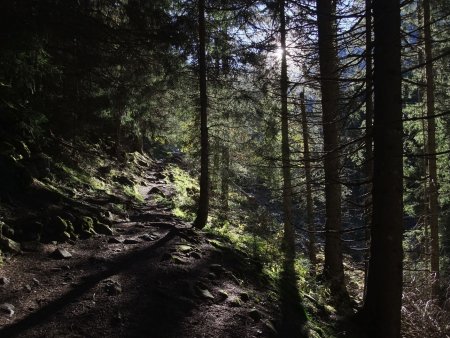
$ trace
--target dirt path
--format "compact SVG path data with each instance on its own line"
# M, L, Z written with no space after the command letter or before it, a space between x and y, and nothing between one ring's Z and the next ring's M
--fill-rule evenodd
M188 229L188 225L177 219L166 209L155 204L149 194L155 186L169 197L172 189L161 180L161 165L148 172L149 184L140 189L146 198L145 206L129 210L129 219L114 225L114 236L99 235L94 238L67 243L42 244L33 252L25 252L6 261L0 271L0 337L153 337L157 338L182 337L268 337L276 335L273 324L276 307L265 292L265 283L258 279L248 258L205 234ZM51 254L57 249L66 249L73 257L65 259L55 259Z

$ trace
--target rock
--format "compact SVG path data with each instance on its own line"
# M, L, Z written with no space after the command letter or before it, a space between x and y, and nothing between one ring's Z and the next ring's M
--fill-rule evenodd
M3 287L7 286L10 282L10 279L6 277L0 277L0 286Z
M107 225L100 222L95 222L94 228L95 232L99 233L100 234L109 235L113 235L113 230Z
M201 259L202 257L200 253L194 251L190 253L190 256L195 259Z
M175 264L184 264L188 263L188 262L180 257L176 256L172 256L172 258Z
M1 234L6 237L10 238L14 237L15 233L14 229L11 227L5 224L3 224L3 226L1 228Z
M242 305L242 300L241 302L240 298L236 297L232 297L229 301L230 306L233 307L241 307Z
M220 290L218 291L219 299L222 301L228 298L229 296L227 292L223 290Z
M249 317L253 319L256 322L260 320L261 320L262 316L260 312L256 309L254 308L248 312Z
M9 315L9 317L12 317L14 315L15 311L15 307L11 304L7 303L4 303L0 305L0 311L1 313Z
M212 295L208 289L200 289L199 287L198 291L200 295L201 296L206 299L209 299L214 300L214 296Z
M122 287L120 283L116 281L109 279L105 281L104 289L107 293L109 296L116 295L122 293Z
M157 187L153 187L149 190L148 194L151 195L159 195L163 197L165 197L165 196L164 192L159 188Z
M93 218L88 216L84 216L82 219L81 228L81 233L89 233L91 236L96 234L94 228L94 222Z
M187 253L193 250L192 246L182 244L177 246L177 251L181 252L182 253Z
M51 254L52 258L59 259L70 259L72 256L71 252L70 254L66 249L60 248L58 248Z
M41 284L39 280L35 278L33 278L32 280L34 284L34 285L39 286L41 285L39 284Z
M213 280L217 279L217 275L213 272L209 272L211 273L208 273L207 277L211 280Z
M245 302L249 301L250 299L249 295L247 294L249 293L243 292L239 294L240 299Z
M134 184L134 182L130 179L128 177L121 175L123 176L117 176L113 177L113 180L118 183L122 185L133 186Z
M146 234L139 236L139 238L145 241L153 241L158 238L154 235Z
M163 173L159 172L158 172L154 174L154 177L159 180L167 178L166 177Z
M141 243L141 242L135 239L125 239L123 242L123 244L137 244Z
M269 332L274 336L278 336L278 332L275 327L273 323L272 322L268 320L265 320L263 321L264 325Z
M108 239L108 243L113 244L120 244L123 242L115 237L112 237Z
M2 251L6 251L14 253L19 253L21 252L21 248L20 244L6 237L0 235L0 248Z
M29 292L33 291L32 290L32 287L28 284L24 286L24 289Z

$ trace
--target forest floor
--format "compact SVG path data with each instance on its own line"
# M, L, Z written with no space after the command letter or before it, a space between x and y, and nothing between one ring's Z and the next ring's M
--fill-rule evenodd
M133 205L128 211L128 217L116 220L112 225L113 235L96 235L89 239L63 242L41 243L28 251L23 248L21 254L8 256L0 270L0 337L168 337L267 337L278 336L277 329L280 319L280 310L275 290L271 290L259 274L250 258L243 253L234 249L225 242L208 233L190 229L190 224L184 222L173 215L168 207L158 203L154 196L155 191L170 197L174 193L170 183L162 179L163 162L153 164L146 169L146 180L139 186L140 194L145 197L144 203ZM70 254L66 258L54 256L59 248L61 254Z

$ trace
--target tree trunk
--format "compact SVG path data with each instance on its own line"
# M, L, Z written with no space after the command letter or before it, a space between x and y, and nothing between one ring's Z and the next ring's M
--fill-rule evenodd
M367 228L365 232L366 240L366 245L370 247L370 232L372 212L372 188L373 166L373 150L372 146L373 138L373 107L372 88L373 88L372 59L372 0L365 0L365 21L366 54L365 57L366 70L365 83L366 87L365 108L365 122L366 126L365 145L365 175L368 182L366 187L365 210L365 224ZM364 294L366 294L368 271L369 252L368 249L365 258Z
M300 97L300 104L301 116L304 150L305 180L306 178L306 207L307 215L306 219L309 239L308 246L308 253L311 265L311 274L315 276L316 264L316 245L315 230L313 208L312 189L311 184L312 180L311 173L311 160L309 146L309 134L307 122L305 102L304 96L304 92L301 92Z
M401 80L401 61L400 52L401 48L400 31L400 0L374 0L373 4L374 14L374 30L375 34L374 49L374 161L373 196L373 212L371 234L371 254L369 266L368 284L364 307L365 314L368 321L366 328L369 337L389 338L400 337L401 315L403 250L402 252L403 218L403 182L402 133Z
M222 156L221 189L221 216L223 220L226 220L228 215L229 207L229 168L230 162L229 149L227 144L222 145ZM226 113L227 122L229 113Z
M288 104L287 100L288 90L287 60L286 55L286 29L285 6L285 0L279 0L280 22L280 34L281 48L283 52L281 60L281 74L280 78L281 98L281 123L282 145L282 157L283 179L283 202L284 224L284 229L283 246L287 259L293 259L295 256L295 236L292 213L292 189L291 184L290 161L289 135L288 118Z
M439 238L438 215L439 211L438 194L437 168L436 159L436 126L434 117L435 113L434 80L433 73L432 42L430 22L431 22L430 5L430 0L423 0L424 33L426 68L426 77L427 117L427 140L429 185L428 183L429 195L429 220L431 240L431 252L430 261L433 280L432 285L432 295L435 299L440 293L439 245Z
M207 108L207 90L206 67L206 53L205 49L206 41L205 14L205 0L198 0L198 25L199 43L198 52L199 74L200 100L200 121L201 143L201 162L200 185L200 193L198 210L194 223L194 227L199 228L204 228L206 224L208 216L209 200L209 188L208 165L208 157L209 153L208 146Z
M340 236L341 226L341 186L339 178L340 161L339 140L339 129L338 98L339 94L337 49L335 43L336 30L335 13L335 4L330 0L317 0L319 57L321 82L322 104L322 116L324 139L324 160L325 182L326 216L326 225L324 277L330 283L331 292L337 302L349 304L349 297L345 286L343 262L342 245Z

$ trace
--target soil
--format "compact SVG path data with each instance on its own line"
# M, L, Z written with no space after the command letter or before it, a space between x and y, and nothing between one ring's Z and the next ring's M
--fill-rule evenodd
M258 273L256 264L245 254L235 250L225 242L204 232L192 230L190 225L173 216L170 210L156 203L150 192L156 187L170 195L171 187L159 178L162 166L149 169L148 174L149 179L140 191L146 197L145 204L128 209L128 217L113 224L114 234L110 236L98 235L90 239L73 241L69 243L41 243L31 250L7 258L0 271L0 337L153 337L157 338L182 337L269 337L277 335L275 327L279 311L273 292ZM65 249L71 254L70 258L57 258L54 254L55 249Z

